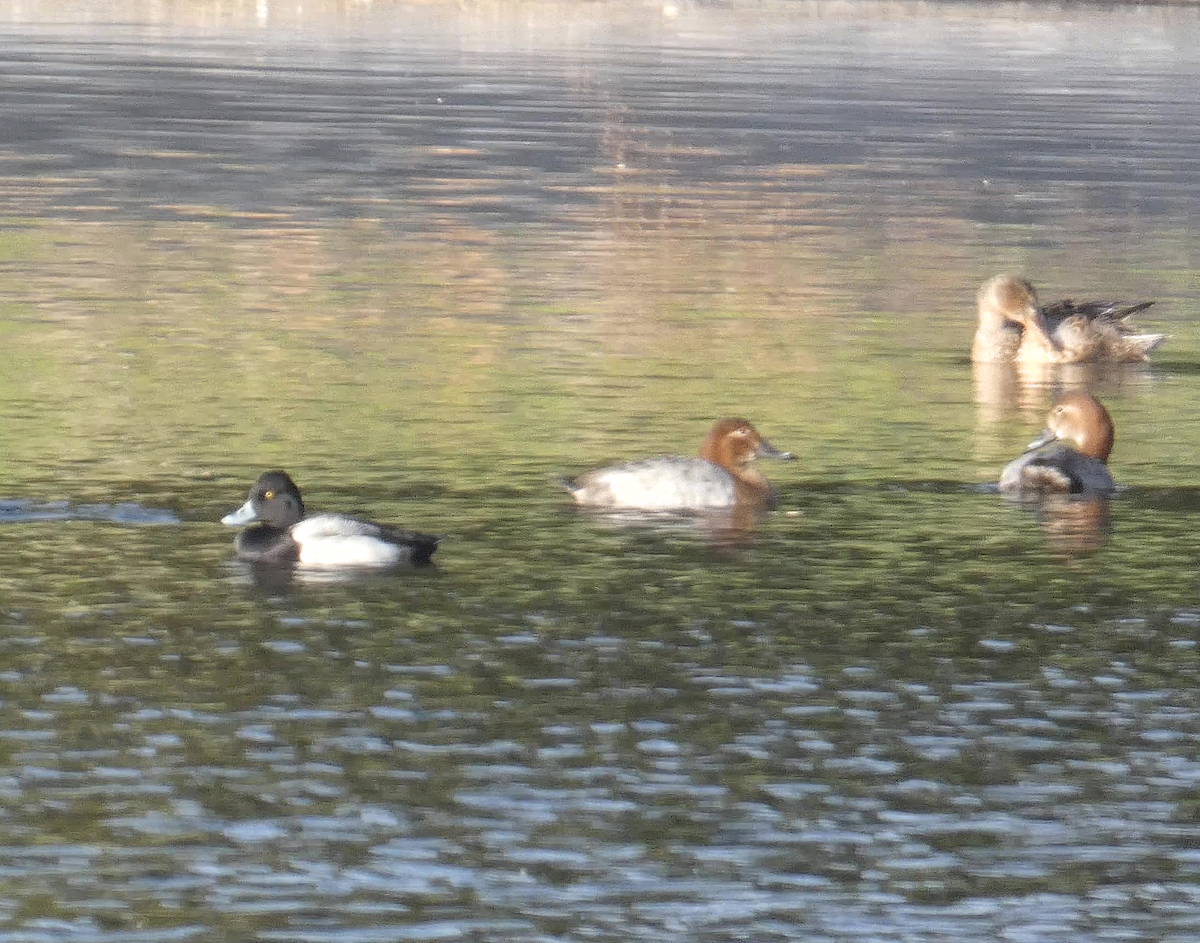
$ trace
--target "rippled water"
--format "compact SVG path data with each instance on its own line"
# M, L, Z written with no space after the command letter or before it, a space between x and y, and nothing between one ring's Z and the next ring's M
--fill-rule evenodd
M0 3L0 941L807 940L1186 941L1200 932L1196 527L1197 223L1200 213L1200 15L1194 7L841 3L91 4ZM757 527L613 520L575 513L557 479L610 459L695 449L713 417L743 413L798 461L768 466L781 506ZM1046 293L1158 299L1141 324L1172 334L1151 367L1031 375L970 369L974 288L1002 270L1022 271ZM397 576L255 571L235 562L221 516L239 505L257 473L280 465L293 472L311 509L339 509L446 534L434 568ZM1118 425L1112 470L1124 489L1108 507L1015 508L987 487L1036 430L1056 388L1094 389Z

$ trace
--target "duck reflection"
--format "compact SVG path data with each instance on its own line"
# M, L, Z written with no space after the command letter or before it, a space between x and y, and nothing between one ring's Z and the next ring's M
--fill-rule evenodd
M1037 516L1048 548L1054 553L1071 557L1089 554L1103 547L1110 533L1109 509L1110 499L1104 495L1044 494L1036 497L1010 495L1009 500Z
M976 363L972 365L973 390L978 425L981 429L1010 420L1018 415L1043 414L1059 394L1076 391L1089 391L1107 395L1131 385L1148 384L1152 378L1151 368L1145 364L1109 364L1099 363L1057 364L1009 363Z
M355 583L388 579L388 572L369 568L349 569L299 567L285 564L248 562L240 560L232 560L227 563L227 571L234 582L251 588L256 594L268 597L286 596L307 587Z
M1053 550L1068 555L1075 555L1093 552L1101 548L1108 539L1110 528L1109 510L1110 500L1107 496L1069 496L1057 495L1048 497L1041 502L1039 516L1048 546Z
M643 532L686 537L700 540L712 549L725 550L748 546L752 543L757 526L770 515L768 509L739 505L732 508L708 511L678 512L648 511L578 507L575 512L613 531Z

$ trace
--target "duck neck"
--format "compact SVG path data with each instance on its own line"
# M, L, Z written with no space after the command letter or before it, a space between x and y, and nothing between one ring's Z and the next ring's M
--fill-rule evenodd
M774 503L774 491L766 477L753 466L744 465L728 469L733 477L738 501L750 504L761 504L765 502L769 505Z
M1049 363L1057 363L1062 361L1063 350L1048 332L1043 317L1039 313L1026 319L1024 330L1024 335L1021 342L1021 351L1022 359L1029 359Z
M1012 360L1021 342L1022 328L1020 324L1010 321L1002 314L989 307L982 307L979 313L979 321L972 348L972 359L978 361L997 361Z

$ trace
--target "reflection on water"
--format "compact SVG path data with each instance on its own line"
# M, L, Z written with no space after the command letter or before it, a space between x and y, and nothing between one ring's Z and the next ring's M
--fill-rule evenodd
M1022 502L1030 512L1036 513L1045 536L1047 547L1057 553L1067 556L1073 556L1091 553L1103 546L1108 535L1110 503L1108 497L1067 495L1044 495L1035 500Z
M1192 939L1200 928L1195 821L1197 669L1195 430L1198 62L1195 7L772 3L0 4L0 495L1 933L14 940L307 940L1063 940ZM576 512L558 478L616 457L673 451L717 415L749 414L799 458L771 473L780 507L757 521L613 521ZM1051 295L1157 297L1154 325L1173 335L1149 367L989 370L969 365L976 285L995 271L1020 271ZM290 467L325 507L447 535L433 569L337 578L241 567L218 520L249 477ZM1025 444L1059 390L1094 391L1117 421L1114 500L1015 507L984 487Z
M618 533L624 529L641 531L661 537L665 535L696 537L714 548L732 548L751 545L756 528L769 516L769 510L741 505L734 508L687 513L582 508L578 510L580 517Z
M1121 364L1099 363L1043 364L1021 362L1017 363L982 363L972 364L975 399L981 424L997 422L1022 414L1042 415L1060 394L1072 391L1089 391L1103 399L1121 395L1132 387L1151 385L1156 377L1153 367L1144 363Z

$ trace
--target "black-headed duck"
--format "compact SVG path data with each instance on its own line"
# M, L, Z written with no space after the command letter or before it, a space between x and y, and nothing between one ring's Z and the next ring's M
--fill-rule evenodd
M300 490L284 471L273 471L262 474L252 487L248 500L241 508L221 519L228 526L254 524L237 535L235 546L239 557L248 561L262 563L298 564L322 567L369 567L418 566L428 564L440 541L439 536L369 522L336 513L325 513L306 518Z

